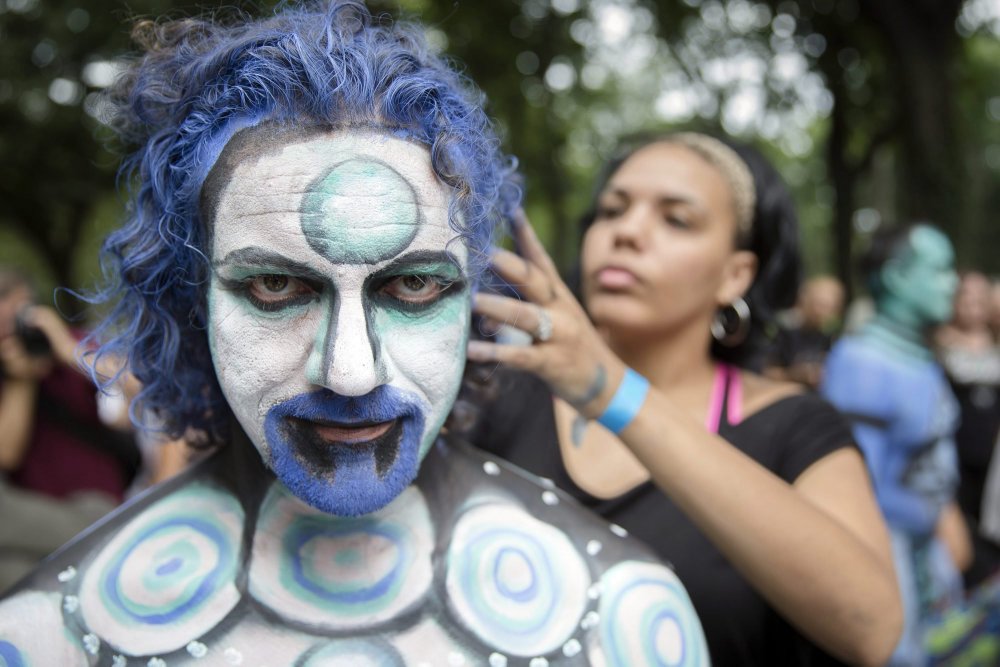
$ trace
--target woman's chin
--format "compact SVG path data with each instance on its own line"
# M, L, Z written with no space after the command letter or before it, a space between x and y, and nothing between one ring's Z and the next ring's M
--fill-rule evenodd
M659 320L652 317L650 313L638 309L625 306L614 307L610 303L607 307L599 306L590 311L591 318L595 325L605 336L616 337L630 337L662 330L662 324Z

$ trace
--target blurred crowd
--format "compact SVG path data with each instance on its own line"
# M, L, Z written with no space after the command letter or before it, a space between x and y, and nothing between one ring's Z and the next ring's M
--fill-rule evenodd
M906 376L903 382L886 382L881 362L865 356L860 364L843 363L849 341L837 350L837 339L862 339L866 327L878 329L879 309L868 294L847 305L844 286L835 276L816 276L803 284L795 307L782 315L764 370L772 378L795 381L824 394L854 423L855 436L864 451L892 537L906 614L922 618L924 637L905 635L891 664L997 664L995 647L983 649L982 641L992 646L1000 628L997 623L1000 562L1000 456L996 455L1000 433L1000 281L974 269L957 273L948 320L927 329L925 338L931 356L923 364L930 374ZM933 300L933 284L918 280L913 287L916 297ZM877 351L892 357L893 348L906 348L906 336L899 337ZM895 405L884 410L877 394L897 393ZM897 468L883 461L894 448L901 452ZM914 435L914 422L921 421L935 430ZM979 662L954 662L958 657L978 654ZM940 373L947 389L937 387L936 374ZM830 353L834 350L841 355L831 360Z
M956 499L967 528L968 543L963 546L960 539L954 549L969 586L979 583L1000 569L1000 457L995 456L1000 431L1000 281L973 269L961 273L955 294L951 319L934 330L931 337L936 357L958 402L960 415L954 436L960 475ZM839 335L858 330L873 313L870 297L863 295L850 305L845 302L846 288L837 277L818 274L804 282L794 307L782 314L765 367L766 374L772 377L799 382L812 390L820 390L826 358Z
M99 391L94 379L81 362L79 344L86 333L70 325L53 307L39 304L30 277L14 269L0 269L0 502L0 592L29 572L39 561L127 499L184 469L189 455L184 441L163 438L153 430L136 430L128 408L140 389L137 381L110 361L99 366L103 375L120 375L109 390Z

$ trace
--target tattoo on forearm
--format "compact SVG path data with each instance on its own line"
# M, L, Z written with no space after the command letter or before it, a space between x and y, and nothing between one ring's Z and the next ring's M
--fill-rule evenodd
M598 364L595 372L594 379L589 388L580 397L572 397L566 398L571 405L579 410L583 408L601 394L605 388L607 383L607 372L602 364Z
M572 422L571 433L571 441L574 448L579 448L582 446L588 423L587 419L580 415L577 415Z

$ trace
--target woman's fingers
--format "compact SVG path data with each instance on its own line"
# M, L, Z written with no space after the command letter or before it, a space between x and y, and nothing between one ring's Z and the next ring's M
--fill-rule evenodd
M491 322L515 327L537 338L541 327L546 316L542 314L540 307L530 302L489 294L481 293L476 295L474 305L474 311L478 314L486 317ZM551 321L548 327L551 336ZM549 337L542 335L543 339Z
M498 363L526 371L536 371L541 365L541 359L538 348L534 346L508 345L476 340L470 340L467 345L467 356L470 361L482 363Z
M548 279L559 279L558 271L554 263L542 244L522 209L519 209L515 221L514 234L518 247L525 259L540 268Z
M548 303L555 299L558 293L555 283L537 265L518 255L503 249L494 250L492 265L496 273L528 300L538 303Z

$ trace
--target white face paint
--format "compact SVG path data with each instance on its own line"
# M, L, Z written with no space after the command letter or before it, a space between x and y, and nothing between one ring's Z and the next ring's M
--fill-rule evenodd
M466 247L447 222L451 190L434 176L427 148L376 132L346 131L321 134L276 146L263 145L258 159L238 163L219 197L214 216L211 253L214 270L209 290L209 336L215 368L223 391L237 418L266 463L293 493L316 508L342 516L374 512L400 494L412 480L451 407L461 380L470 313Z

